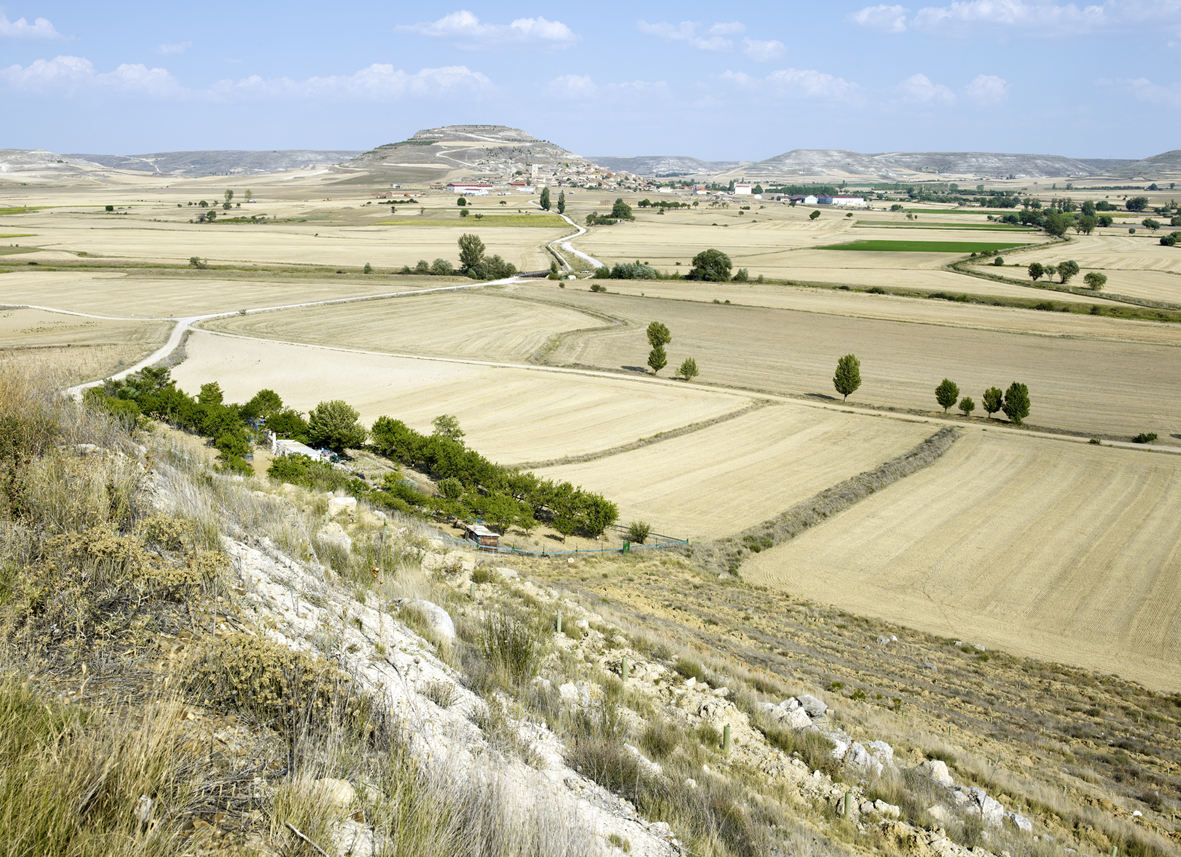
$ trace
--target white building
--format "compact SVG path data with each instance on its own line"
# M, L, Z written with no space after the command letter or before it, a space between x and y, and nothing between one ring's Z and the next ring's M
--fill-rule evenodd
M734 195L751 195L753 192L753 185L749 183L735 183L734 190Z

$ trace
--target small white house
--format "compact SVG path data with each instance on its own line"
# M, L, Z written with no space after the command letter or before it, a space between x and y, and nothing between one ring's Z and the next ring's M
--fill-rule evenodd
M753 185L749 183L737 183L736 181L734 188L734 195L751 195L753 192Z

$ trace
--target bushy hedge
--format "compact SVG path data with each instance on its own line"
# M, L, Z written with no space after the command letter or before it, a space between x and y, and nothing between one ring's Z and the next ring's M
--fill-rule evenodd
M439 434L422 435L395 418L381 417L374 423L371 433L372 445L377 452L403 464L430 473L439 480L456 479L464 490L460 499L433 498L432 505L443 510L451 504L463 509L470 509L496 524L515 523L528 527L532 521L543 520L551 522L560 532L599 535L618 518L617 506L599 495L576 488L568 482L557 483L540 479L533 474L495 464L462 443ZM387 486L386 490L406 501L420 498L407 498L401 490Z

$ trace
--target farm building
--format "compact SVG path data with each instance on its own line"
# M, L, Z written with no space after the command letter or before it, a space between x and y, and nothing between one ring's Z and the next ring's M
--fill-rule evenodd
M478 545L482 548L498 548L499 535L489 530L482 524L465 524L464 529L465 533L464 538Z
M816 205L819 200L815 195L793 195L788 198L789 202L793 202L804 205Z
M734 195L751 195L753 192L753 185L749 183L735 183L734 188Z
M488 183L449 183L446 188L456 194L471 195L487 195L492 186Z
M850 207L868 207L865 199L861 197L843 196L820 196L817 201L819 204Z
M276 456L281 457L295 455L301 455L316 460L321 460L320 452L298 441L286 439L280 439L272 433L271 440L272 453Z

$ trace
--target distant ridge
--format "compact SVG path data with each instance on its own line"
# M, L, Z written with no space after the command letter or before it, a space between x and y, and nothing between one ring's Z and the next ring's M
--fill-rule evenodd
M845 176L868 177L888 181L917 179L936 176L947 177L1001 179L1011 176L1019 178L1064 177L1082 177L1095 174L1098 170L1082 161L1064 156L973 152L895 152L867 154L846 150L797 149L746 167L743 174L753 178L787 178L804 175L841 177Z
M636 156L630 157L592 156L591 161L612 172L627 172L646 177L655 177L685 175L708 175L738 168L748 163L743 161L707 161L685 156Z
M194 176L217 175L256 175L326 167L349 160L360 153L355 150L207 150L167 152L137 155L112 155L78 154L63 157L83 160L109 168L140 172Z
M1112 171L1113 175L1131 179L1141 178L1145 180L1176 179L1181 179L1181 150L1172 150L1167 152L1137 161L1127 163Z

